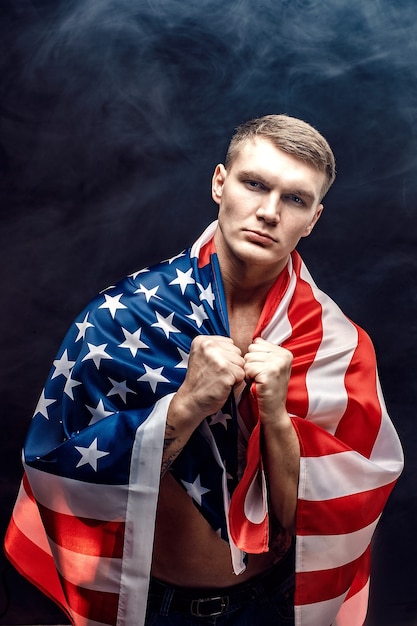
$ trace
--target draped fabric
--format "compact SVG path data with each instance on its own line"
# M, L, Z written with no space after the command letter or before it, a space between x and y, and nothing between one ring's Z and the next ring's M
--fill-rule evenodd
M25 473L5 542L6 553L18 570L59 604L76 626L123 625L144 624L166 415L171 398L184 379L192 339L200 333L228 335L228 321L219 267L212 239L217 224L213 222L190 249L151 268L139 271L98 295L72 324L60 349L38 403L26 441L23 456ZM295 614L297 626L361 626L366 616L370 541L383 508L403 465L402 451L381 395L372 344L365 332L352 323L315 284L296 251L269 293L255 334L290 350L294 357L287 406L300 441L301 453L297 517ZM173 474L206 519L230 546L233 567L237 576L244 568L245 553L267 551L269 523L260 445L260 427L255 388L245 390L238 408L231 396L221 411L204 420L172 467ZM237 460L241 437L247 438L247 465L242 477ZM245 425L248 412L254 428L248 433Z

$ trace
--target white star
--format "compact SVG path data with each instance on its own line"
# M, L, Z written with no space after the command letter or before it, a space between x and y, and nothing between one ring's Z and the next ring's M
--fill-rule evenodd
M51 378L53 379L60 375L64 375L67 379L70 374L71 370L74 365L76 361L70 361L68 358L68 353L67 349L66 349L60 359L54 360L53 365L55 366L55 370Z
M101 360L104 359L112 359L112 357L104 351L108 344L105 343L98 346L88 343L89 353L84 356L82 360L83 361L89 360L93 360L95 365L97 369L99 369Z
M97 448L97 439L96 437L88 448L77 446L75 446L76 450L81 454L81 458L76 466L76 468L80 467L89 463L94 470L97 471L97 463L98 459L103 457L109 455L109 452L99 451Z
M176 366L175 364L175 368L182 368L186 369L188 365L189 355L188 353L184 351L179 348L177 348L178 351L181 358L181 360Z
M64 387L64 391L73 401L74 399L73 392L73 388L77 386L82 384L82 383L71 378L71 374L67 379L67 380Z
M114 285L109 285L105 288L103 289L98 293L102 294L107 291L114 288L116 286Z
M215 300L215 296L214 296L212 288L211 283L205 288L203 288L198 282L197 285L201 292L199 297L201 301L206 300L211 308L213 309L213 304Z
M119 309L126 309L127 307L119 301L123 294L119 294L114 296L110 296L104 293L104 295L106 302L102 304L99 308L108 308L110 312L113 319L115 318L116 311Z
M231 415L224 413L221 412L223 411L218 411L216 414L211 416L210 426L211 424L211 426L217 423L221 423L227 430L227 420L231 420L232 419Z
M90 412L92 416L91 421L90 419L89 425L95 424L97 422L109 416L114 414L114 411L105 411L103 400L100 399L96 407L97 408L91 407L86 405L86 407Z
M124 403L126 403L127 393L136 393L136 392L127 387L127 381L125 380L120 382L109 378L109 380L113 385L111 390L107 394L107 396L118 395L120 396Z
M193 313L185 316L195 321L197 325L199 329L203 323L204 320L209 318L205 312L203 304L198 306L193 302L190 302L190 303Z
M145 372L147 372L136 380L140 381L149 382L153 392L155 393L158 383L165 382L169 383L171 381L162 375L163 367L153 369L144 363Z
M207 489L201 486L200 475L198 475L193 483L190 483L186 481L182 480L181 481L186 489L189 496L195 500L201 507L202 503L202 496L210 491L210 489Z
M89 313L87 312L85 317L83 321L80 323L76 323L76 325L79 331L76 340L75 338L75 342L85 338L85 334L88 328L93 327L95 326L89 322L88 323L88 319Z
M174 327L172 321L174 316L174 312L165 318L156 311L156 316L158 321L153 324L152 323L152 327L157 327L162 329L168 339L170 333L179 333L180 331Z
M34 415L34 416L38 413L39 413L47 419L49 420L49 417L47 407L56 402L56 400L54 399L49 399L45 398L45 390L43 390L40 397L35 410Z
M127 329L122 328L125 337L125 341L117 347L129 349L131 352L133 357L135 357L138 349L147 349L150 347L140 340L141 328L139 328L135 333L130 333Z
M173 280L169 283L170 285L179 284L181 289L182 294L184 294L187 286L191 284L195 284L195 280L191 276L193 270L191 268L185 273L176 268L177 278Z
M147 289L145 286L140 283L140 288L134 291L135 294L142 293L144 294L147 302L149 302L152 297L154 297L157 299L162 299L161 297L156 295L157 292L159 288L159 286L157 286L151 289Z
M144 268L131 274L128 276L130 277L134 280L136 279L138 275L142 273L146 273L150 271L149 268Z
M168 262L170 264L177 259L182 257L186 255L185 254L184 251L166 260L166 262Z

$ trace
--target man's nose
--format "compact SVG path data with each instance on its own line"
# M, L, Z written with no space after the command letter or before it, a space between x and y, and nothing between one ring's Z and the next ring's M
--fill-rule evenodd
M274 195L270 195L263 198L262 203L258 209L257 214L259 218L264 220L269 223L278 223L280 219L280 198Z

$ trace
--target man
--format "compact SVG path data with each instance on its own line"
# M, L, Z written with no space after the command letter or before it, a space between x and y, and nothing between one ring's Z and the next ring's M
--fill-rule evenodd
M377 377L374 353L368 336L342 314L335 304L317 288L295 249L300 238L309 235L323 212L322 199L335 178L334 157L325 139L309 125L292 117L271 115L243 124L232 139L224 165L216 166L212 186L213 199L219 206L218 221L209 226L191 249L155 267L138 272L94 299L69 331L38 404L25 447L25 477L6 540L6 550L17 567L57 601L75 624L177 625L182 624L337 626L361 626L366 616L370 540L386 500L403 466L400 443L386 412Z

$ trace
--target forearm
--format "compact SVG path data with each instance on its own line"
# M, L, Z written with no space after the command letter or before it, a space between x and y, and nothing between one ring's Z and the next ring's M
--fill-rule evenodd
M235 385L241 383L244 378L244 360L240 353L240 349L235 346L230 338L226 337L199 335L192 341L187 372L184 381L173 398L168 411L162 465L162 475L166 472L181 452L194 431L207 416L215 414L223 405Z
M299 441L295 430L289 417L287 419L273 422L268 422L262 425L263 457L267 477L270 500L273 512L282 527L291 532L295 532L295 526L299 477L300 455Z
M194 431L204 418L204 415L198 413L189 406L185 398L180 389L175 395L171 401L167 415L161 469L162 477L169 469L172 464L182 451Z

